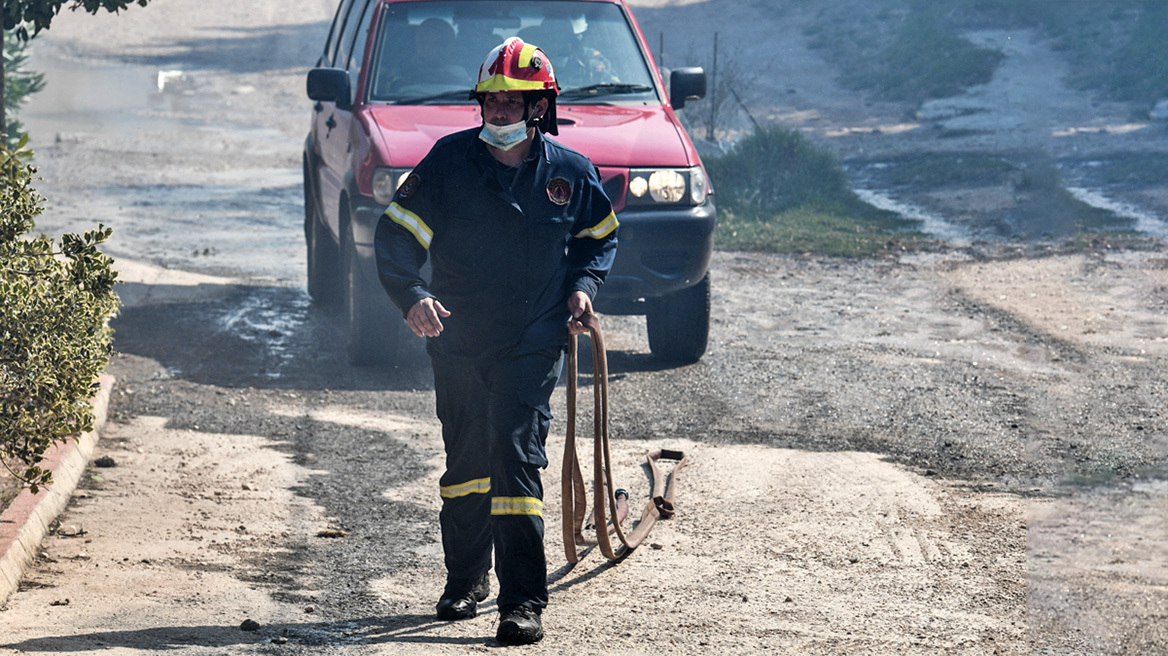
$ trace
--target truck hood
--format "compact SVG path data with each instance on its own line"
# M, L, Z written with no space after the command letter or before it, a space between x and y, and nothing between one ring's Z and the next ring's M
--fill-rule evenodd
M692 148L686 141L663 106L558 105L559 135L553 139L588 156L595 166L616 167L682 167L697 164L696 158L691 156ZM379 132L389 166L406 168L415 166L439 138L453 132L481 125L478 105L437 106L433 105L387 105L370 107L371 117Z

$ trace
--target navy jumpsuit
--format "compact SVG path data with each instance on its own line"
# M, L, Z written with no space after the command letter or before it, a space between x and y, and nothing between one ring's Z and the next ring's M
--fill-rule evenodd
M442 137L402 185L376 227L375 248L380 281L404 315L419 300L434 296L450 313L439 336L427 340L446 455L446 469L440 480L442 537L448 577L474 580L490 568L492 546L500 587L497 605L502 612L523 604L539 611L547 604L540 469L547 466L545 446L550 418L549 400L559 376L568 335L567 296L577 290L594 297L612 264L616 250L618 221L588 158L536 132L529 157L516 169L505 168L488 151L475 128ZM433 271L430 285L418 273L428 257Z

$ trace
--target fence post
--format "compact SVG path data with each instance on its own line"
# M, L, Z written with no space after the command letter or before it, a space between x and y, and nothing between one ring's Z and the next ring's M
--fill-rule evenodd
M718 57L718 34L716 31L714 35L713 58L710 89L711 114L707 137L708 140L716 143L715 127L718 104L717 99L717 79Z

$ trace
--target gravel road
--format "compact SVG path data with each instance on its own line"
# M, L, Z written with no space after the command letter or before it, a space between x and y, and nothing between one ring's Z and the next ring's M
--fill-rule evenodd
M647 493L641 458L650 448L682 448L692 461L680 481L677 518L658 523L646 545L615 567L594 552L569 569L559 543L559 467L546 472L551 603L544 620L549 637L522 653L1065 654L1168 654L1168 373L1168 255L1158 243L1144 250L1069 252L1056 246L998 239L862 260L718 252L712 266L714 313L709 353L695 366L670 368L650 357L642 318L607 317L616 474L639 500ZM338 319L311 305L304 290L300 150L311 112L302 87L331 18L333 0L171 0L115 16L61 16L33 54L51 84L20 115L32 135L49 208L37 228L51 234L111 224L125 307L118 319L111 419L96 450L117 466L91 469L18 593L0 611L0 653L349 654L467 653L495 649L493 599L476 620L440 624L431 614L443 577L435 490L443 461L428 364L419 343L392 369L348 368ZM634 1L646 34L699 42L713 31L762 46L786 82L763 88L757 113L797 124L844 159L915 152L929 144L919 133L856 128L900 121L906 107L863 104L830 82L795 23L758 10L766 3ZM1148 136L1088 134L1078 144L1102 154L1124 152ZM1082 99L1059 119L1087 124L1117 110ZM964 145L990 150L1020 137L1011 129ZM975 232L982 227L974 212L947 217ZM555 395L553 437L562 433L563 395ZM938 200L976 206L977 194ZM563 440L552 438L549 456L558 464Z

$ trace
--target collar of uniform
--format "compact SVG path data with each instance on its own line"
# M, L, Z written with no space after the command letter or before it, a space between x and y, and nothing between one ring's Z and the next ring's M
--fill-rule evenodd
M527 159L532 160L542 155L545 160L549 159L547 152L547 141L540 129L536 128L535 131L532 143L532 147Z

